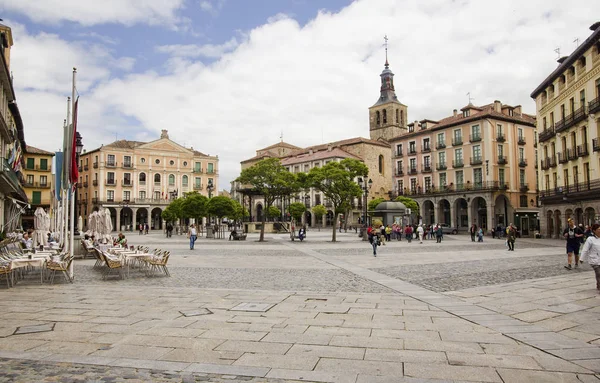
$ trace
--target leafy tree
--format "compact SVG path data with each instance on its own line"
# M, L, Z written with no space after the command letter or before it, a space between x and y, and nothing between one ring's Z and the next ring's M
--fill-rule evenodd
M248 210L237 201L232 199L232 203L234 207L234 213L229 217L235 221L240 221L245 217L249 216L249 214Z
M194 218L197 224L201 222L201 219L207 215L207 206L208 198L196 192L192 192L187 194L182 203L182 212L183 218Z
M273 219L281 216L281 211L278 207L274 206L269 206L267 209L267 215L271 218Z
M333 205L335 216L334 222L338 221L338 214L342 213L350 204L353 198L362 196L362 188L353 180L359 176L367 177L368 171L368 167L363 163L355 159L347 158L339 162L332 161L321 167L315 167L310 170L308 178L308 184L312 187L321 192ZM336 225L334 224L332 230L332 242L336 242Z
M368 211L373 211L380 203L385 201L385 199L380 197L379 197L368 202Z
M240 175L236 180L242 184L251 185L255 192L263 196L267 211L277 198L294 194L299 190L300 186L296 177L280 164L280 160L276 158L268 158L258 162L249 168L243 169ZM264 241L265 214L263 214L259 241Z
M306 211L307 209L304 203L296 202L290 204L289 209L290 214L296 222L302 221L301 220L303 215Z
M317 220L321 219L327 212L327 210L324 205L319 204L321 205L316 205L312 208L312 212L315 216Z
M167 222L174 222L176 221L178 217L177 216L174 212L172 208L169 206L167 206L167 207L161 214L162 219Z
M219 221L224 217L231 218L235 213L235 206L232 199L224 196L216 196L209 199L206 206L208 214L218 217Z
M404 196L398 196L395 200L396 202L400 202L404 204L407 208L411 209L411 212L417 216L421 215L420 214L419 207L418 203L414 200L408 197Z

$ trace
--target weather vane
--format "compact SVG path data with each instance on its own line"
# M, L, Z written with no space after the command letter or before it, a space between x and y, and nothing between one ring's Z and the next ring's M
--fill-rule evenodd
M560 47L558 47L553 51L556 52L558 56L557 58L558 58L562 57L560 55Z
M388 66L388 40L387 33L384 37L385 57L386 55L386 66Z
M469 91L466 95L468 96L468 103L470 104L473 102L471 101L475 99L471 97L471 93Z

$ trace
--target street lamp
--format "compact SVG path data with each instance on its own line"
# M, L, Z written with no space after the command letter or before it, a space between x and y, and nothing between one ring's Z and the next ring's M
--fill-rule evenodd
M80 155L82 152L83 148L82 137L78 131L76 133L76 166L79 166L80 159ZM78 212L78 214L76 214L75 219L78 220L78 218L81 214L81 208L78 204L77 197L78 194L76 190L74 193L75 206ZM79 235L79 231L77 226L75 224L74 226L74 235Z
M212 190L214 189L213 180L209 178L207 186L208 196L209 199L212 198ZM210 214L208 217L208 222L210 225L211 219ZM206 231L208 232L208 230ZM206 234L208 235L208 233Z
M362 236L364 241L368 240L366 235L368 224L367 226L368 221L367 216L367 199L369 191L372 186L373 181L369 178L368 182L362 179L364 178L360 177L358 179L358 184L362 190L363 192L364 201L363 206L364 210L363 221L363 231Z

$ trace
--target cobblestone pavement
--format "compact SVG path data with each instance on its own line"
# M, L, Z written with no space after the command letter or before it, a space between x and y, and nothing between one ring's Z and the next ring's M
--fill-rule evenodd
M564 269L565 257L561 255L547 255L543 256L518 258L483 260L477 260L458 262L378 268L374 271L418 285L439 292L460 290L480 286L493 285L533 279L572 274L593 270L589 265L581 265L579 269L569 270Z

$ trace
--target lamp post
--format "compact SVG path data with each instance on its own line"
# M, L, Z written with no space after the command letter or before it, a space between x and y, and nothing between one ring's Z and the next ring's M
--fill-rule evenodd
M82 137L78 131L76 133L76 163L78 167L79 165L80 159L80 155L82 152L83 148ZM75 204L78 214L76 214L75 219L78 220L78 218L81 214L81 208L78 203L79 202L77 196L78 194L76 190L75 190L74 194ZM77 225L73 224L74 228L74 235L80 235Z
M366 182L362 177L358 177L358 184L363 192L364 203L363 204L364 211L363 220L363 231L362 233L363 241L367 241L367 234L366 236L368 226L367 211L367 199L369 191L372 186L373 181L370 179Z
M209 178L207 186L208 196L209 199L212 198L212 192L214 188L213 182L211 178L210 180ZM208 222L210 225L211 219L210 214L208 217Z

